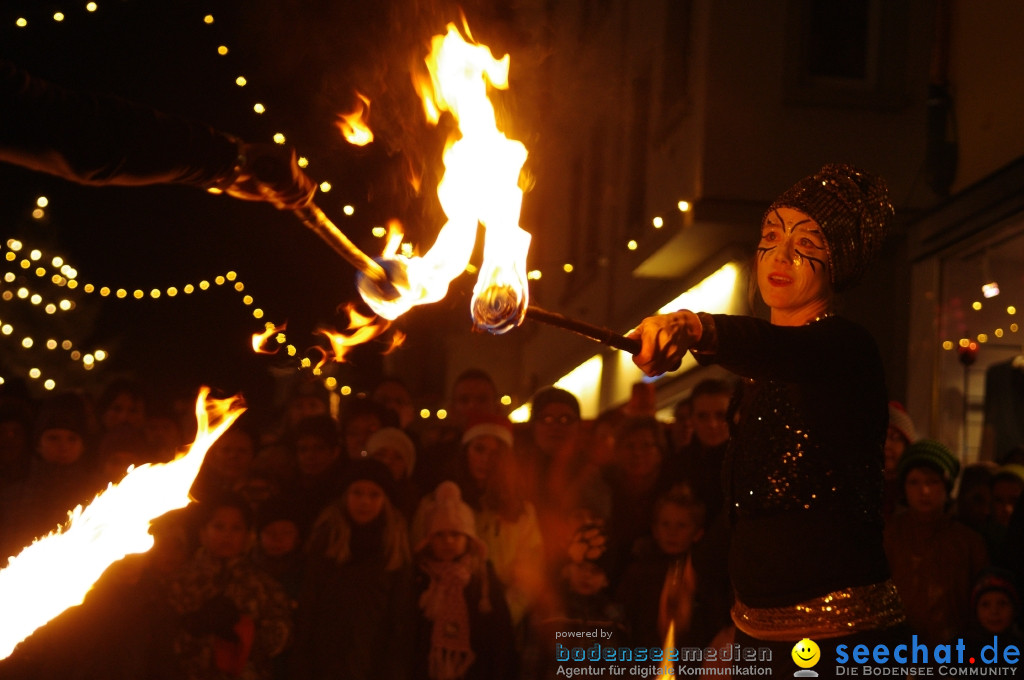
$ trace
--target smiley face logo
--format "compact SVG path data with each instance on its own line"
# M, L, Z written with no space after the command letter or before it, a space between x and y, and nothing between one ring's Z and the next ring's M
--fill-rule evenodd
M805 638L794 645L792 652L792 658L794 662L798 667L806 669L812 668L820 659L820 650L817 644L812 640Z

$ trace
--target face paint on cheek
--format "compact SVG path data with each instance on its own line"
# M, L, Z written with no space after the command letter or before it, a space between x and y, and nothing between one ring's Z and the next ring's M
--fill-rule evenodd
M775 245L771 247L757 247L758 260L763 260L767 255L767 254L775 249Z
M816 273L818 271L817 267L820 266L824 269L825 265L823 260L806 254L796 249L795 253L798 261L794 263L799 265L799 260L806 260L810 264L812 271Z

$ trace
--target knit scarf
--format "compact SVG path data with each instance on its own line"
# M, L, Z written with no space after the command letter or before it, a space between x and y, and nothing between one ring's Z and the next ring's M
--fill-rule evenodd
M419 604L426 618L432 622L431 644L428 660L428 673L431 680L457 680L463 677L475 658L470 646L469 616L464 590L471 577L472 557L468 554L455 561L447 562L428 560L421 566L430 579L429 586L420 597Z

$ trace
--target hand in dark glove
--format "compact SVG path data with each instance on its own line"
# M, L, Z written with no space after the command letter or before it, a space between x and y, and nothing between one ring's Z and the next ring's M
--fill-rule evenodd
M197 636L214 635L222 639L234 642L239 640L234 628L241 616L240 612L231 600L223 595L218 595L204 603L199 609L184 616L183 621L184 628L191 634Z
M295 150L290 146L267 143L243 143L240 147L240 163L237 174L231 184L222 190L229 195L244 200L260 200L269 202L279 209L297 209L305 206L311 201L317 187L298 165Z

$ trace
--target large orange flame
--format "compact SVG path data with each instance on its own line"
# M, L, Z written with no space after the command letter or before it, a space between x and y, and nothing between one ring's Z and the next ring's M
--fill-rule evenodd
M147 464L133 469L116 485L112 484L83 509L80 505L70 512L67 524L23 549L0 573L0 659L6 658L20 642L68 608L82 603L87 592L111 564L130 554L145 552L152 547L154 540L148 529L152 520L172 510L184 507L189 503L189 492L209 448L245 409L239 399L207 400L209 389L203 388L196 403L197 435L188 452L165 464Z
M408 279L397 286L402 295L389 301L376 294L371 285L359 285L362 297L376 314L393 320L413 307L443 298L452 280L466 269L474 246L478 224L486 226L484 259L474 292L473 314L475 322L492 330L512 320L512 325L518 324L525 313L528 292L525 275L530 235L518 226L523 193L519 186L519 177L528 152L522 143L508 138L497 128L494 108L488 96L488 89L507 89L510 58L495 59L488 47L466 41L454 24L447 25L447 34L434 36L426 63L429 76L416 82L428 121L437 124L443 112L449 112L458 124L443 153L444 175L436 190L448 221L443 225L431 249L421 256L392 255L391 260L399 265Z

